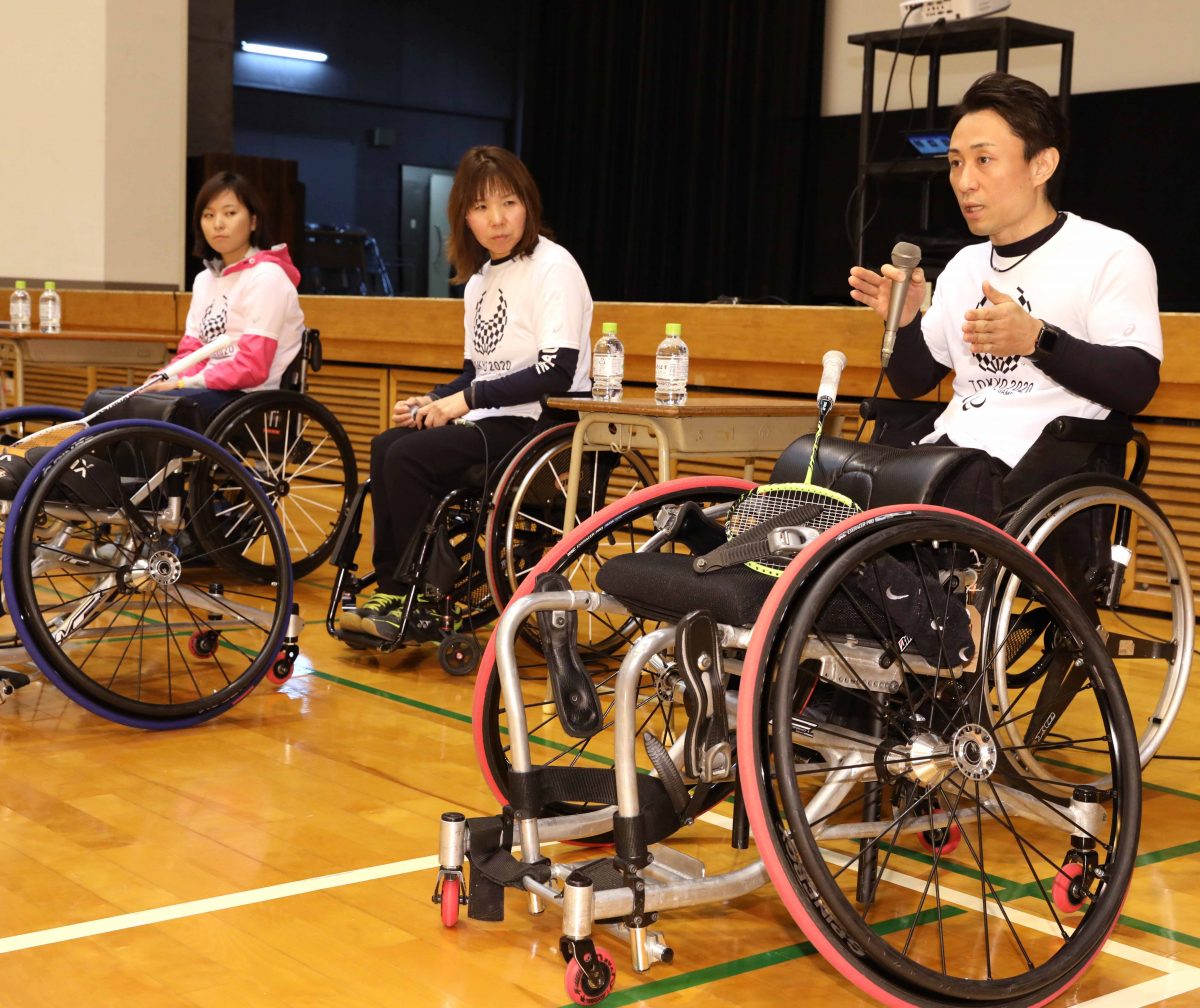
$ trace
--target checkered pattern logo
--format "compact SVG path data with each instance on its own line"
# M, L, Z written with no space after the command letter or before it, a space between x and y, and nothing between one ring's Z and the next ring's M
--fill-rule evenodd
M223 334L226 330L228 307L227 297L223 295L211 302L207 307L201 321L199 338L206 344Z
M1021 359L1020 355L1004 356L996 356L989 353L977 353L973 354L980 369L984 371L999 374L1006 374L1015 370ZM1030 305L1025 297L1023 289L1018 287L1018 303L1027 311L1032 312ZM985 296L976 306L977 309L989 304Z
M488 355L497 347L501 340L507 324L507 306L504 294L500 290L495 312L488 318L482 317L482 297L477 304L473 328L473 345L476 352L482 355Z

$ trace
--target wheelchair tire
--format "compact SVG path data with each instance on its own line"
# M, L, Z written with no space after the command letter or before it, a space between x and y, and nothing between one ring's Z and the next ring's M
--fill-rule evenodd
M538 573L553 571L565 574L577 590L597 590L593 578L606 558L619 553L658 548L651 521L662 506L693 501L723 509L755 485L740 479L698 476L652 486L632 494L590 517L544 555L518 587L514 599L531 593ZM527 662L522 659L521 684L534 763L552 766L610 766L613 752L611 705L613 681L629 643L644 634L647 622L633 617L617 619L600 614L579 614L579 654L592 677L605 712L603 729L585 739L572 738L562 731L547 688L545 660L540 653ZM472 719L477 759L491 791L502 804L510 804L508 725L495 658L495 640L488 641L476 680ZM683 719L683 704L673 699L663 680L669 669L647 667L639 687L640 725L670 746ZM547 806L544 815L574 814L596 806L563 800ZM651 766L642 752L643 770Z
M10 445L31 433L57 423L81 419L83 415L80 411L65 407L38 405L9 408L0 412L0 446Z
M129 726L152 729L184 727L210 719L236 704L268 673L280 652L291 614L292 573L283 536L272 509L253 476L232 455L200 435L169 423L116 421L96 426L62 443L42 458L18 491L7 522L3 553L3 585L16 632L35 664L50 681L90 711ZM216 477L205 485L222 487L261 535L270 559L271 587L248 583L243 568L230 562L231 539L208 539L196 514L223 504L211 491L195 492L200 471ZM214 647L193 648L201 637Z
M528 574L549 549L562 538L574 424L567 423L542 432L521 448L497 483L487 527L487 573L489 585L498 610L502 610ZM654 474L639 452L588 451L581 469L577 526L599 510L656 482ZM530 643L539 642L531 626Z
M230 403L212 420L205 433L208 438L226 448L254 474L277 515L287 543L295 576L304 577L329 558L357 485L357 468L353 447L341 423L326 406L304 394L279 390L251 393ZM238 558L244 574L265 581L271 577L271 564L249 552ZM222 530L210 526L210 533L217 536Z
M1085 523L1082 550L1106 540L1110 546L1108 556L1098 555L1086 573L1087 604L1095 610L1107 634L1106 645L1122 677L1135 677L1147 686L1129 699L1143 768L1153 758L1171 726L1185 697L1193 654L1195 623L1194 598L1185 555L1165 515L1144 490L1120 478L1101 474L1076 474L1050 484L1032 497L1006 522L1006 530L1053 566L1050 558L1058 549L1051 538L1066 522ZM1146 609L1150 604L1165 610L1169 624L1164 630ZM1011 686L1003 676L998 681L998 695L1003 703ZM1053 628L1037 650L1045 655L1053 645ZM1007 628L1008 611L997 614Z
M1047 1003L1077 981L1114 928L1131 879L1140 828L1140 773L1135 736L1116 669L1082 609L1044 565L1008 536L982 521L940 508L917 506L867 512L822 535L786 570L766 602L747 648L738 705L739 778L753 834L770 877L792 917L826 960L869 996L883 1003L938 1008L965 1005L1024 1008ZM995 697L993 646L982 627L999 575L1020 579L1027 605L1048 605L1078 660L1078 679L1050 732L1032 732L1024 744L1056 768L1055 777L1030 774L996 732L1005 721L1027 719L1038 698L1028 693L1001 707ZM1052 882L1069 852L1094 861L1075 881L1082 916L1065 921ZM963 842L954 850L919 851L921 833L958 826ZM938 641L917 653L914 623L929 621ZM910 588L880 575L897 563L912 575ZM1089 782L1105 774L1115 782L1109 792L1097 792ZM959 640L964 624L981 647L974 653ZM874 586L876 598L897 600L878 607L862 588Z

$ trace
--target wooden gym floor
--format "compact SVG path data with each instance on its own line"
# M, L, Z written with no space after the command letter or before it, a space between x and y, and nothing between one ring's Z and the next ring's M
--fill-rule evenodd
M497 811L474 762L470 721L471 679L453 679L440 671L431 645L381 657L348 650L325 634L322 623L329 578L320 570L297 593L307 625L296 675L279 690L265 683L232 711L197 729L143 733L92 716L38 681L0 707L0 1003L25 1008L73 1008L77 1005L395 1008L399 1005L555 1008L566 1003L556 913L530 919L518 895L511 893L504 925L463 921L446 931L430 898L435 878L438 816L447 809L487 815ZM1116 1008L1200 1005L1200 784L1193 763L1158 759L1147 769L1140 865L1114 937L1082 981L1061 1003ZM606 1005L772 1008L782 1003L870 1004L813 951L768 888L727 905L668 913L661 925L676 952L675 962L634 975L624 948L614 947L618 986ZM717 869L747 861L753 852L731 852L721 823L697 825L679 845ZM1195 684L1163 752L1200 756L1200 719Z

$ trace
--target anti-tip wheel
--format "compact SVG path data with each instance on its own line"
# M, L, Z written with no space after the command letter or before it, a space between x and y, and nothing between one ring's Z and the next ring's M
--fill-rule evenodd
M452 634L441 642L438 649L438 659L444 671L453 676L464 676L476 671L482 655L482 649L474 637L462 634Z

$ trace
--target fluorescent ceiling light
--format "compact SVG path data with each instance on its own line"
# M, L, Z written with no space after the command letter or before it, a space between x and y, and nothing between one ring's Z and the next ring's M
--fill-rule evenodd
M278 46L241 41L241 47L243 51L251 53L317 62L322 63L327 61L328 57L326 53L314 51L310 51Z

